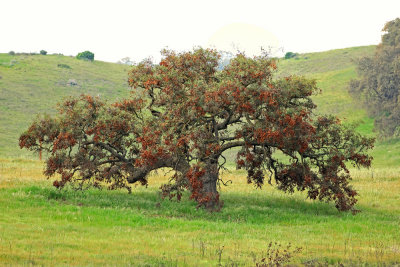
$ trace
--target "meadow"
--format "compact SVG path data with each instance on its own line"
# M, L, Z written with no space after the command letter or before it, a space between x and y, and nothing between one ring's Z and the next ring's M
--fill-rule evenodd
M284 249L289 251L290 264L312 266L339 265L387 266L400 265L400 142L396 140L378 141L372 154L375 158L371 170L352 169L353 185L359 193L357 208L362 212L355 214L338 212L333 204L307 200L303 191L287 195L268 185L261 190L247 184L244 172L235 170L231 160L222 178L233 183L220 189L224 206L221 212L210 213L196 208L196 204L185 196L181 202L162 200L158 193L160 185L168 180L168 174L161 172L155 173L150 177L148 187L136 186L131 195L125 190L112 191L91 189L86 191L58 190L42 174L44 163L38 160L37 156L18 149L17 144L18 135L25 129L36 114L43 112L54 113L55 104L65 96L89 93L112 100L129 95L125 81L128 66L95 61L91 63L60 55L38 56L12 56L0 53L0 265L87 266L101 265L144 266L254 266L268 256L277 258L268 249L272 241L272 248L280 248L279 256L285 254ZM347 93L348 80L356 77L355 59L365 55L372 55L375 47L369 46L298 55L290 60L281 60L279 75L298 74L317 79L322 92L313 98L318 106L317 112L337 114L344 123L356 124L358 132L370 136L377 136L373 129L373 119L368 117L362 107L355 104ZM68 79L76 79L78 86L68 86ZM61 63L71 68L59 67ZM233 152L228 157L233 158Z
M291 256L292 263L314 266L318 264L334 264L378 266L400 264L400 181L397 169L373 169L366 171L353 170L353 184L360 194L357 208L362 211L356 215L338 212L332 204L306 200L305 194L298 192L292 195L286 195L269 186L260 190L246 184L244 173L237 171L226 172L222 177L226 180L232 180L232 184L221 188L221 196L224 201L224 207L221 212L213 213L196 209L195 204L186 197L181 203L160 199L157 188L167 179L161 172L151 176L148 188L137 186L130 195L125 191L90 190L79 192L68 189L60 191L51 186L51 181L45 179L41 173L43 165L39 162L27 160L0 160L0 167L0 247L0 263L4 265L104 265L161 266L254 266L266 256L269 242L276 242L286 248L290 243L293 248L301 247L301 252Z

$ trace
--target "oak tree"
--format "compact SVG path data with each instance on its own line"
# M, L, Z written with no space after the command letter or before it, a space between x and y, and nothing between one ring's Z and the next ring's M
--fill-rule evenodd
M221 182L220 173L225 164L224 152L236 148L237 154L236 162L237 168L247 170L247 181L260 188L266 183L274 184L284 192L306 191L309 198L335 202L338 210L354 210L357 192L348 184L351 178L346 163L361 167L369 167L372 158L365 152L373 146L373 139L363 137L332 116L316 116L312 114L316 107L311 97L317 90L316 81L296 76L274 78L277 63L265 55L251 58L239 53L223 70L217 70L220 55L217 51L199 48L189 52L178 53L166 50L162 51L163 58L157 65L148 60L135 65L129 74L129 83L132 89L131 97L110 105L97 98L85 95L67 100L59 106L59 116L40 116L19 139L20 147L36 151L44 150L49 153L44 174L50 177L58 173L54 186L61 188L68 184L81 188L88 186L107 186L111 189L124 188L131 190L130 185L136 183L147 184L149 173L153 170L166 167L173 170L173 178L161 187L162 196L181 200L183 190L189 190L190 196L199 206L216 211L223 205L217 188Z

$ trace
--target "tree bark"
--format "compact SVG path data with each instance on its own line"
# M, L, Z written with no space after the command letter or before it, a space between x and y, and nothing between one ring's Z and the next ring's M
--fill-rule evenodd
M201 192L203 197L199 204L204 205L205 208L211 210L218 210L222 207L222 203L219 200L219 193L217 190L217 184L219 177L218 164L213 162L207 162L205 166L205 173L200 179L202 183L202 187Z

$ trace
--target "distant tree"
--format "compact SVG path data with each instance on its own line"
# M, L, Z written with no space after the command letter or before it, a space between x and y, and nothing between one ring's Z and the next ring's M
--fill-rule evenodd
M383 29L382 42L377 46L374 57L365 57L359 60L358 64L358 68L359 79L350 81L350 92L356 101L361 101L365 106L370 116L375 117L375 127L379 132L382 137L400 136L400 17L385 24Z
M87 60L92 61L94 60L94 53L93 53L89 51L85 51L83 52L77 54L79 55L75 56L79 59Z
M288 52L286 53L284 58L287 59L293 58L297 56L299 54L292 52Z
M125 57L121 59L118 63L128 65L132 65L135 63L129 58L131 57Z
M69 183L80 188L90 185L97 186L108 184L110 189L123 188L132 189L129 185L137 182L146 185L150 171L166 167L174 170L171 181L161 187L163 196L180 200L184 189L190 190L190 197L201 206L211 210L218 210L222 205L217 187L222 183L220 172L225 163L224 152L234 148L238 148L236 166L247 171L247 181L260 188L274 179L277 187L286 192L307 191L309 198L335 202L338 210L354 210L357 192L349 185L350 175L346 163L361 167L370 167L371 157L365 152L373 146L373 139L363 137L341 123L333 116L313 116L314 105L311 96L317 90L315 81L296 76L274 79L276 62L264 56L250 58L238 53L222 71L217 71L220 56L218 52L199 48L192 52L178 53L165 50L161 62L157 65L148 60L135 65L129 75L129 82L133 92L130 97L109 106L97 98L85 95L70 99L61 104L58 116L38 118L19 139L19 147L37 151L46 150L49 154L45 171L46 176L61 175L53 184L60 188Z
M15 52L13 51L9 51L8 54L11 55L15 55Z
M218 66L218 70L222 70L227 66L229 65L230 61L234 58L234 54L228 51L221 51L219 52L220 56Z
M47 55L47 51L43 50L40 50L40 54L43 55Z

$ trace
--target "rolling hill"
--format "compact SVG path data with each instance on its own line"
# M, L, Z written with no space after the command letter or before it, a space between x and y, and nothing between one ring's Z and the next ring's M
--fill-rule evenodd
M111 100L128 95L127 74L129 66L98 61L91 62L60 55L16 55L0 54L0 157L30 157L28 153L19 149L18 144L18 135L25 130L36 115L42 113L54 113L56 105L65 97L85 93L100 96Z
M46 112L51 114L55 112L56 103L60 101L67 96L85 93L98 95L111 101L128 96L127 73L130 66L96 61L92 62L79 60L73 57L58 55L16 55L0 54L0 157L33 157L30 153L20 150L18 146L18 137L27 127L33 118L38 114ZM374 136L373 127L373 119L368 117L362 107L354 103L347 92L348 82L356 76L355 60L361 57L373 55L376 46L365 46L333 50L324 52L301 54L291 59L280 59L278 76L291 75L302 75L316 79L321 90L320 94L313 97L318 107L316 112L335 114L341 118L344 123L357 123L359 132L366 135ZM400 164L400 143L396 140L378 142L372 154L375 158L374 165L378 167L393 166Z

